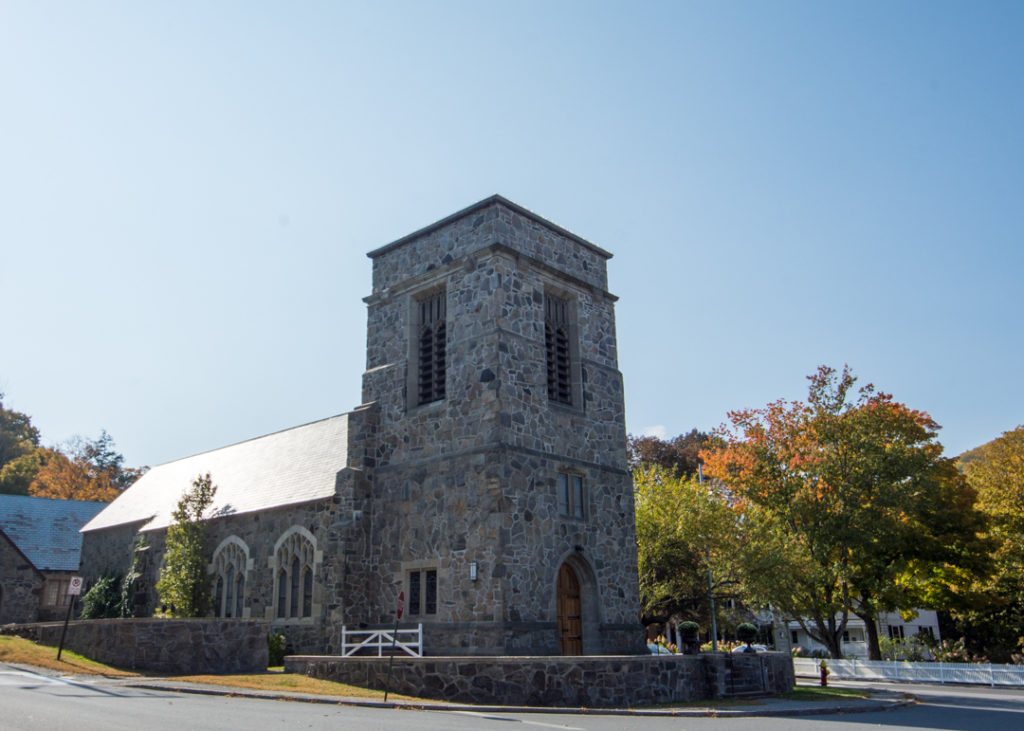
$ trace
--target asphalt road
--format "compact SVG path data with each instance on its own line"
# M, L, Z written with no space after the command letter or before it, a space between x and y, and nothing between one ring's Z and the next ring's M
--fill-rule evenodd
M49 731L88 731L103 729L136 729L178 731L197 731L201 729L361 729L415 729L419 731L475 729L575 729L599 731L621 731L625 729L707 731L755 730L776 731L865 731L870 727L915 730L1013 731L1024 728L1024 690L944 686L896 686L919 697L917 706L887 712L772 718L703 718L447 712L382 709L175 693L131 688L116 682L99 680L75 681L35 674L0 664L0 730L13 731L45 729Z

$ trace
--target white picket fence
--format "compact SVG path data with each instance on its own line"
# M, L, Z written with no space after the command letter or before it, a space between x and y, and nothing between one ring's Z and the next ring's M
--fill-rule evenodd
M842 660L825 659L832 679L893 680L924 682L1024 686L1024 665L890 661ZM819 677L821 659L808 658L794 658L794 671L798 675Z
M371 652L362 652L363 655L372 654L375 649L377 658L384 656L385 652L390 653L392 645L397 654L404 653L413 657L422 657L423 631L423 625L419 624L416 629L387 629L365 630L350 630L346 626L342 626L342 656L353 656L367 649ZM403 641L403 637L411 638Z

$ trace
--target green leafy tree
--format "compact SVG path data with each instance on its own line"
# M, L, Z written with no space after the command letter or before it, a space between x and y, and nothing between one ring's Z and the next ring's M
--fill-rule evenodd
M710 612L709 591L713 590L717 598L738 597L747 607L758 608L766 606L770 590L792 574L800 554L792 552L785 539L757 507L746 501L734 499L717 485L677 476L658 465L634 470L634 484L641 601L645 622L664 621L672 617L699 620L707 626Z
M39 446L40 435L38 429L32 425L30 417L26 414L5 408L3 404L4 393L0 392L0 492L18 494L27 494L27 487L31 479L26 480L26 474L30 474L33 465L32 456Z
M980 536L986 526L984 516L974 507L975 493L959 475L935 438L939 427L926 413L911 409L869 385L853 392L855 378L847 367L841 373L823 365L812 377L807 402L775 402L763 408L729 413L731 427L723 430L724 444L705 453L707 472L740 497L760 507L809 561L774 592L773 603L802 622L809 635L826 646L833 657L841 657L841 637L852 612L865 621L870 659L880 659L876 621L881 611L911 611L936 592L935 585L987 572L989 544Z
M0 494L28 495L42 465L44 449L36 448L29 452L11 460L0 469Z
M1024 425L966 454L961 463L969 483L978 493L980 506L990 520L990 537L995 543L994 556L995 570L992 576L977 582L975 589L985 600L972 606L959 608L951 613L969 651L986 655L995 662L1024 662Z
M207 572L206 541L207 528L203 515L212 503L216 490L209 473L196 478L191 489L185 492L173 514L174 522L167 530L165 560L156 587L165 615L175 617L199 617L206 613L210 600L210 577Z

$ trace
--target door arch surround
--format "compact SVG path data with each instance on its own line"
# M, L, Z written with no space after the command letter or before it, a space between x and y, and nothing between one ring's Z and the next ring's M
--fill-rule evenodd
M566 557L559 565L555 578L554 594L555 612L557 620L558 652L563 655L577 655L600 654L600 615L595 576L588 562L577 552Z

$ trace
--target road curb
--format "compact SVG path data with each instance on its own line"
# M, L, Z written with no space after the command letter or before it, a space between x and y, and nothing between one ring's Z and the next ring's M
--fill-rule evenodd
M441 712L576 715L675 717L775 717L862 713L890 711L916 704L916 697L905 693L891 700L873 698L828 704L824 702L806 701L800 703L814 703L814 707L760 708L735 709L731 708L653 709L513 706L491 706L412 701L393 701L389 702L338 696L322 696L310 694L267 691L221 686L151 682L126 682L125 686L141 689L227 697L242 697L267 700L314 703L384 709L437 711Z

